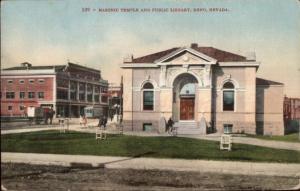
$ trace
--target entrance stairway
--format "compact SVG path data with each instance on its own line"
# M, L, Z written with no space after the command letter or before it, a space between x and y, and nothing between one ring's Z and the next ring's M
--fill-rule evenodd
M196 134L200 135L202 132L199 126L197 126L197 122L195 121L178 121L180 122L175 122L174 127L177 127L177 134L194 135L198 135Z

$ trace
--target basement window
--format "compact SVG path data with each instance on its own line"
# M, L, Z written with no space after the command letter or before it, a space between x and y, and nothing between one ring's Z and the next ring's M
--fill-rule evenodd
M152 131L152 123L143 123L143 131Z
M232 133L233 125L234 124L225 124L223 125L224 129L224 134L231 134Z

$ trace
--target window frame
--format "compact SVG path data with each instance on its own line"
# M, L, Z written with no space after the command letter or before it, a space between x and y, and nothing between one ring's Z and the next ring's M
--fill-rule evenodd
M143 84L142 91L141 90L142 96L141 95L142 99L142 104L141 102L142 107L142 111L155 111L155 93L153 84L151 82L147 82ZM152 94L152 109L145 109L145 93L148 93L146 92L151 92ZM149 83L152 87L148 88L150 87L146 87Z
M223 124L223 133L226 134L232 134L233 132L233 124L231 124L225 123L227 124Z
M12 105L8 105L7 110L9 111L13 111L13 106ZM10 108L11 108L11 109L10 110Z
M45 83L45 79L38 79L38 83L40 84L44 84Z
M6 92L6 96L5 94L6 99L15 99L15 92L10 92ZM12 96L7 96L11 94L8 93L11 93Z
M44 99L45 97L45 93L43 92L38 92L38 96L37 94L38 99ZM43 95L41 98L40 95Z
M25 111L25 106L23 105L19 105L19 110L21 111Z
M25 99L26 97L26 93L22 91L22 92L19 92L19 99ZM21 93L23 93L24 96L22 97L21 98Z
M236 112L236 88L235 84L231 81L225 81L227 82L223 83L222 90L222 98L221 103L222 111L225 112ZM232 92L233 94L233 107L231 111L231 109L229 110L226 109L225 111L224 106L224 93L227 92ZM230 88L226 88L226 86L224 89L224 86L228 83L232 83L230 84L234 87Z
M29 92L28 93L28 99L34 99L35 97L35 92ZM33 96L32 97L30 96L31 94L32 93Z

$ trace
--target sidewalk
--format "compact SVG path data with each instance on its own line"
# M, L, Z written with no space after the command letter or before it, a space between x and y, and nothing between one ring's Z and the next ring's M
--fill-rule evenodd
M68 166L75 166L77 165L104 168L121 169L119 168L142 169L149 169L181 171L213 172L218 173L232 174L255 175L285 176L288 177L300 177L300 164L265 163L240 162L224 161L195 160L173 159L142 158L117 157L101 156L77 155L44 154L20 153L11 153L3 152L1 155L1 162L27 163L30 164L55 165Z
M54 125L34 125L32 128L31 126L27 126L27 128L9 129L1 129L1 134L9 134L20 133L33 132L47 130L60 130L61 128L59 124L57 123L52 124ZM89 132L89 126L96 127L98 123L98 120L93 120L93 121L88 123L87 126L87 128L80 128L83 127L79 124L74 122L74 119L69 125L69 130L82 131ZM65 125L65 129L67 126L68 125Z
M278 149L283 149L300 151L300 143L288 142L279 141L265 140L255 138L243 137L233 137L233 143L247 144ZM54 126L40 125L39 127L31 128L27 128L7 130L1 130L1 134L7 134L20 133L40 131L47 130L59 130L62 128L58 125ZM95 133L95 129L99 121L95 120L90 122L89 122L86 128L81 127L79 124L74 124L74 123L69 125L69 130L79 131L80 132ZM199 139L215 141L220 141L220 135L213 135L209 134L211 135L178 135L178 137L185 137ZM156 133L142 132L133 132L128 131L124 132L125 135L144 136L170 136L169 134L165 133L160 134ZM110 130L110 128L108 128L107 132L112 133L116 133L116 131L114 130ZM110 124L109 122L108 127Z
M290 142L279 141L265 140L255 138L243 137L233 137L232 139L233 143L247 144L252 145L266 147L279 149L283 149L300 151L300 143ZM220 135L213 136L207 135L209 136L202 136L204 135L199 136L191 135L190 136L186 135L178 135L181 137L187 137L199 139L215 141L220 141Z

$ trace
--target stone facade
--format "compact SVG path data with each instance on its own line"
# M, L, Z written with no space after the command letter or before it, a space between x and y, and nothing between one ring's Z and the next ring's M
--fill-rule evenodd
M130 131L143 131L162 132L166 131L160 126L160 120L163 118L167 121L170 117L178 123L179 128L184 128L192 130L195 132L220 132L229 131L235 133L246 133L253 134L257 133L270 134L283 134L283 126L282 117L277 117L282 114L282 108L278 105L282 105L283 93L283 84L275 82L276 86L272 87L265 91L263 99L260 95L264 86L260 83L272 82L256 78L256 74L259 64L255 59L234 54L210 47L200 47L196 44L192 44L191 47L174 48L164 51L137 58L130 57L125 59L122 66L123 72L123 115L124 129ZM204 117L207 125L205 130L200 130L200 120ZM263 110L257 107L260 102L268 103ZM262 123L264 131L258 131ZM278 99L274 99L273 94L277 95ZM269 109L268 105L274 105ZM192 127L192 124L197 127Z

